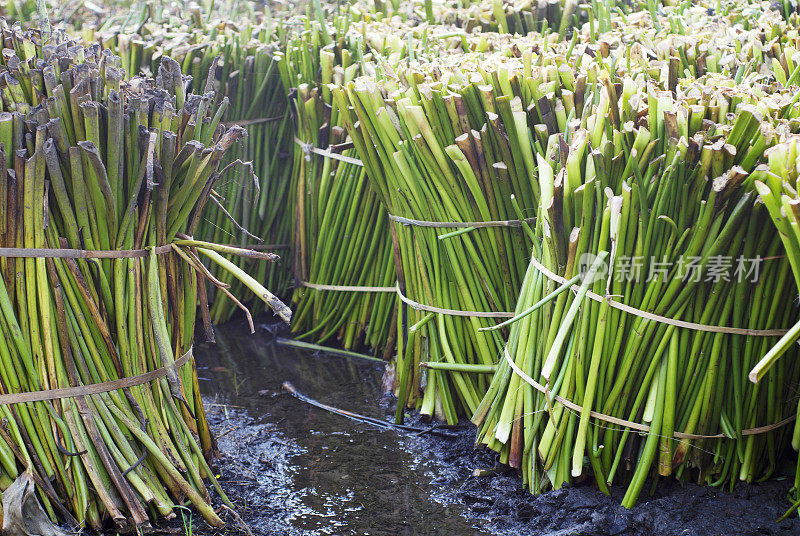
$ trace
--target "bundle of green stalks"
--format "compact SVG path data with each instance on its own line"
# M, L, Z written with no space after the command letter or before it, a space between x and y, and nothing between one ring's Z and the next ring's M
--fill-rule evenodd
M798 193L798 179L800 175L800 138L793 136L767 150L767 162L757 167L751 175L756 191L767 209L774 225L779 234L794 275L796 289L800 289L800 221L797 208L800 204ZM749 374L749 379L757 385L769 381L775 367L785 366L782 356L792 359L797 340L800 336L800 321L771 348L763 356ZM792 437L792 446L796 452L800 449L800 425L796 420ZM796 500L800 494L800 469L795 474L793 493ZM800 507L800 500L794 503L794 508ZM798 457L798 467L800 467L800 457ZM800 413L800 405L796 410Z
M119 0L101 3L52 0L45 2L38 0L3 0L0 4L0 15L12 21L20 23L24 28L37 28L42 16L40 9L44 9L48 18L53 24L65 29L78 32L83 25L89 28L99 28L104 22L108 24L118 24L123 21L134 27L154 16L158 19L160 14L169 3L165 2L150 2L133 6L131 2Z
M584 63L596 63L605 70L646 72L647 77L665 85L710 74L724 75L732 81L765 84L780 83L783 89L797 82L798 75L795 71L798 33L797 26L785 22L777 13L757 5L725 3L723 12L709 11L708 6L681 3L676 6L664 7L657 13L655 26L651 14L645 11L626 14L612 13L604 25L585 23L565 41L553 33L533 33L523 37L487 32L467 32L456 27L422 25L410 29L411 23L398 18L377 22L353 22L349 27L350 34L361 34L367 47L394 67L403 61L438 57L433 66L442 61L441 57L470 53L482 67L499 57L504 64L508 58L521 57L526 48L535 51L531 65L547 68L550 63L567 78ZM456 58L457 68L470 58ZM398 41L412 47L406 51L398 45ZM637 39L631 41L632 31ZM391 52L383 53L386 46Z
M680 2L673 6L662 6L656 13L644 10L626 14L619 10L596 22L587 22L574 32L566 45L595 57L600 56L607 69L631 71L646 69L650 78L670 78L673 84L680 79L701 77L707 74L721 74L737 83L748 79L765 85L778 81L784 89L798 81L795 73L798 32L796 24L788 23L776 12L767 8L766 3L756 2L750 3L730 2L717 4L705 2L693 3ZM556 34L545 35L551 43L559 43Z
M333 43L317 22L309 22L308 27L289 43L279 63L286 90L292 92L296 136L300 143L295 144L292 168L296 211L294 239L296 289L293 298L296 313L292 329L299 339L323 343L334 338L346 349L353 349L363 344L379 354L388 353L394 350L396 302L395 292L348 291L307 287L305 283L349 287L393 287L395 278L389 223L377 193L370 186L362 165L311 154L301 143L324 149L331 149L346 157L355 157L355 152L346 142L347 133L341 122L339 108L334 104L329 85L349 82L371 58L363 56L363 41L340 37Z
M195 6L189 6L185 11L175 6L159 21L148 21L144 24L132 26L122 23L108 24L98 28L89 26L83 30L82 37L87 42L96 41L115 52L121 59L123 68L130 73L150 74L157 71L161 58L170 57L178 61L184 74L192 77L190 87L201 89L206 84L208 71L215 59L220 55L220 66L228 59L228 73L235 71L239 66L236 48L244 49L241 53L254 54L256 48L274 45L282 31L281 25L273 23L271 19L257 16L255 21L244 18L229 18L216 12L209 14Z
M259 3L230 0L206 0L187 2L175 0L153 0L146 2L134 2L130 0L108 0L101 2L66 0L1 0L0 5L0 14L11 20L18 22L25 28L38 26L42 16L40 9L44 9L48 18L53 25L69 32L72 37L90 41L97 32L105 34L110 32L133 33L156 31L160 28L197 28L222 23L254 24L262 22L273 13L285 14L291 10L282 2Z
M696 2L653 0L592 0L585 2L573 0L529 0L515 1L493 0L478 0L467 2L456 2L444 0L419 0L410 2L369 0L351 2L346 11L354 20L378 20L391 18L435 25L450 25L470 32L496 32L501 34L523 36L533 33L552 34L559 40L570 37L575 32L586 26L595 36L623 26L630 26L627 17L646 17L653 28L661 29L664 24L663 18L690 10L701 11L718 16L722 13L712 13L717 10L727 14L732 11L740 11L751 5L750 11L771 10L787 17L793 12L758 0L747 2L728 2L706 1ZM750 13L747 20L751 21L757 18Z
M174 516L174 508L190 502L212 526L223 525L211 505L204 481L207 477L227 503L206 461L213 451L213 440L205 418L193 358L178 370L174 362L191 351L198 300L202 305L205 281L223 287L200 261L201 256L233 273L288 322L291 312L264 287L222 256L232 253L264 258L264 254L192 240L214 185L232 169L222 166L227 151L246 133L238 126L227 130L219 122L225 108L214 105L214 95L191 95L176 62L163 59L156 79L136 78L125 82L119 58L95 45L83 47L47 30L24 32L3 27L2 108L0 115L0 214L1 247L94 250L150 250L144 257L52 258L30 256L0 258L0 364L0 389L7 394L95 384L167 367L166 378L103 394L0 406L5 424L0 431L0 489L5 489L22 471L32 472L43 507L52 519L99 530L110 525L119 532L145 528L151 519Z
M413 2L356 0L345 6L340 13L354 21L403 21L416 27L450 26L469 33L484 32L523 36L535 33L551 35L557 40L569 39L576 31L589 32L595 39L614 30L650 30L660 32L665 37L671 34L684 34L692 28L702 30L704 25L724 23L730 30L737 31L732 25L741 24L747 29L760 22L762 16L775 17L791 23L797 15L796 0L784 0L773 2L764 0L732 1L703 0L690 2L679 0L591 0L587 2L568 0L525 0L517 2L505 2L501 0L481 0L469 2L455 2L444 0L418 0Z
M579 40L590 43L599 55L616 57L618 65L626 65L642 56L647 58L650 70L669 70L674 78L700 77L708 73L724 74L736 82L752 77L763 84L778 80L784 88L796 82L794 54L797 50L798 25L785 22L775 11L765 10L760 4L750 5L744 3L724 4L722 10L710 9L706 4L682 4L661 10L655 19L647 12L632 13L626 16L615 14L605 28L586 24L579 30ZM636 37L636 44L629 43L632 32Z
M521 227L456 227L445 223L520 220L537 206L538 186L530 180L535 166L524 113L513 99L511 88L499 74L496 98L491 85L465 83L462 91L448 91L447 83L422 83L403 90L387 79L384 85L367 78L334 90L334 97L370 179L390 214L405 218L444 223L444 228L394 224L399 257L398 278L400 288L410 300L437 308L489 313L513 310L531 246ZM502 344L475 330L491 324L490 319L404 309L398 318L400 332L409 334L398 341L397 368L398 420L405 406L418 407L422 413L456 422L460 413L473 413L489 383L485 374L472 374L471 365L478 365L481 372L489 371ZM439 362L424 373L419 365L424 361ZM451 368L454 374L448 376L437 367Z
M399 17L407 20L424 21L432 25L439 24L452 25L463 29L468 32L477 31L524 35L533 32L554 31L565 35L583 22L589 19L590 15L599 11L615 12L617 3L594 1L585 4L574 0L528 0L520 2L505 2L501 0L492 0L469 2L453 2L428 0L409 2L392 1L355 2L348 7L348 11L357 21L369 18Z
M209 241L257 248L278 253L284 258L278 263L264 263L251 258L228 256L229 260L252 275L279 295L286 295L290 285L290 249L293 204L291 200L291 162L293 130L286 96L274 52L281 47L282 27L269 24L239 24L225 19L206 24L202 19L188 23L171 19L168 25L155 27L145 26L136 34L122 32L120 28L110 28L94 36L121 56L123 67L130 72L156 72L163 57L174 57L191 80L191 89L204 92L214 89L219 105L225 108L225 119L228 124L239 124L248 131L248 137L228 153L226 163L237 161L247 162L252 173L228 177L211 192L210 205L198 228L196 237ZM211 318L216 324L228 320L241 305L222 292L212 293ZM233 294L238 295L243 288L241 283L224 271L212 269L212 273L230 287ZM246 303L256 313L261 312L263 303Z
M699 82L685 81L676 94L637 84L632 78L601 78L586 88L585 105L562 133L549 137L537 159L541 205L532 257L569 283L553 280L531 264L521 291L505 352L516 367L546 389L547 395L519 376L504 358L472 421L479 426L478 441L501 453L501 460L521 470L525 484L535 493L564 485L591 473L602 492L615 483L628 484L622 505L633 507L647 478L672 475L716 486L771 477L791 436L786 426L747 436L743 430L779 423L792 412L792 391L800 371L790 360L782 361L761 386L747 382L747 372L777 339L695 330L637 315L586 297L589 291L642 311L698 324L763 330L785 328L798 316L792 294L785 292L791 270L782 245L769 224L769 210L753 195L754 171L789 123L781 117L797 117L796 101L782 94L771 99L742 87L723 88L714 77L704 91ZM650 427L645 436L633 433L631 427L591 415L591 411ZM593 279L580 271L596 259L604 270ZM674 432L709 436L700 438L674 437ZM565 406L555 396L568 400L580 409Z
M676 6L665 7L656 14L657 27L649 12L612 13L604 30L588 23L575 31L567 41L560 41L554 33L534 33L523 37L487 32L467 32L455 27L421 25L410 29L410 22L399 19L367 22L351 22L347 29L351 35L362 35L366 47L379 59L373 70L381 77L391 78L399 65L401 72L408 62L412 68L422 68L426 76L436 77L435 68L448 71L445 76L461 81L471 64L491 71L496 61L510 69L519 68L527 61L533 69L555 69L555 86L547 88L558 94L561 83L569 92L582 65L595 64L600 70L640 73L667 89L673 89L680 80L697 78L707 75L724 75L728 83L767 84L780 83L779 88L786 88L797 82L796 61L798 27L786 23L775 11L765 10L758 4L725 4L722 12L710 11L704 4L690 5L681 2ZM392 66L393 70L381 69L384 62ZM630 33L635 32L636 40L631 42ZM428 66L414 64L418 59L420 63L428 62Z
M349 292L302 287L303 283L361 287L366 286L391 287L396 279L390 227L381 203L384 198L367 179L364 167L307 153L304 146L297 144L293 166L297 191L297 211L294 246L296 271L299 286L295 293L296 312L293 327L299 338L323 342L335 336L346 349L359 345L361 331L367 346L387 356L394 348L397 319L396 296L386 292ZM321 31L318 21L309 21L304 32L287 47L286 57L282 62L287 89L296 88L295 113L298 140L319 148L330 148L346 157L361 154L345 141L347 116L340 113L342 104L333 102L329 84L341 86L365 71L375 73L409 57L447 53L461 54L464 48L465 34L448 29L412 30L403 22L351 22L345 17L338 17L334 26L333 39ZM457 411L451 406L448 410L451 421ZM484 39L477 45L491 48ZM440 403L439 416L445 416ZM519 255L527 247L520 246ZM501 236L492 232L489 237Z

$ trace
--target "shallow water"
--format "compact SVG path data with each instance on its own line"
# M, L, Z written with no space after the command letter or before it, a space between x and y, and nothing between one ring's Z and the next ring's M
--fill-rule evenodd
M463 506L445 506L429 498L438 490L430 483L438 465L433 453L416 450L417 439L356 422L309 405L282 391L282 383L289 380L298 390L322 402L383 419L389 410L381 401L382 364L364 360L319 354L279 345L266 332L250 337L238 327L225 327L217 333L217 345L201 345L197 352L202 389L209 402L209 413L220 437L220 450L247 464L259 486L248 499L248 508L262 508L266 518L250 525L254 530L322 534L432 534L469 535L486 533L463 517ZM233 442L227 429L239 428Z
M282 383L289 380L298 391L323 403L388 421L393 413L393 401L381 399L382 364L369 361L312 352L278 345L268 325L257 326L257 335L249 335L243 322L233 322L217 330L217 344L199 343L196 353L201 384L221 455L217 464L221 482L254 534L411 535L519 534L549 536L566 534L667 535L800 534L800 522L795 518L778 524L775 520L786 508L787 481L772 481L761 485L738 486L731 495L712 488L662 481L654 497L642 497L637 508L627 511L618 505L624 490L615 488L609 499L587 484L534 497L521 489L517 475L507 473L475 478L472 470L494 466L493 454L473 450L474 432L468 425L449 439L431 435L404 434L356 422L304 403L282 390Z

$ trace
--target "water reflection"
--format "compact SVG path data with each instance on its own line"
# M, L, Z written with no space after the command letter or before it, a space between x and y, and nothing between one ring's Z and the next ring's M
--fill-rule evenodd
M253 484L245 485L248 507L263 513L254 533L393 535L444 534L450 535L485 534L462 517L461 507L447 507L430 499L434 491L431 481L440 468L434 455L425 451L425 442L354 422L301 402L281 392L282 383L289 380L300 391L324 403L383 419L391 412L380 403L382 366L371 362L329 355L315 355L311 352L277 345L263 325L253 337L236 322L218 329L216 345L200 344L197 349L202 391L212 403L210 408L220 439L220 448L246 463Z

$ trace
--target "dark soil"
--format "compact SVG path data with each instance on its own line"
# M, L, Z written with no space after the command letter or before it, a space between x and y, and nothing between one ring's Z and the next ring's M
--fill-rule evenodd
M713 488L662 481L653 497L644 492L638 505L630 511L618 506L625 489L615 489L609 498L587 483L534 497L521 488L521 481L512 471L474 478L474 469L495 467L495 458L490 452L474 450L474 427L468 424L448 432L451 437L383 430L336 415L302 402L280 389L283 381L291 381L299 391L326 404L389 421L393 403L381 397L381 365L367 361L309 352L277 345L266 326L260 326L258 335L250 336L240 327L222 328L216 345L201 344L197 356L210 420L217 435L221 455L217 462L219 478L246 525L257 535L351 534L356 535L465 535L469 534L570 535L800 535L800 521L796 516L780 523L776 521L788 506L789 479L754 485L738 485L732 494ZM228 533L236 532L237 520L228 514ZM207 531L195 515L194 533ZM410 416L408 424L429 427Z

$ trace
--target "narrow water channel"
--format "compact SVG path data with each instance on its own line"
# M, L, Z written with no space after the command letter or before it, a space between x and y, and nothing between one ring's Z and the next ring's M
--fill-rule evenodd
M243 329L231 326L218 330L216 345L202 344L197 353L203 392L207 395L209 415L219 435L219 449L237 462L230 467L245 489L249 477L255 485L236 500L248 500L247 509L261 511L263 517L247 519L253 530L288 534L443 534L456 535L488 534L463 516L465 508L459 505L447 506L430 499L437 491L433 482L440 471L453 471L441 465L433 452L425 452L421 439L359 423L303 403L282 390L282 382L289 381L300 391L324 403L383 419L390 410L381 400L382 364L358 359L319 354L279 345L265 329L251 338Z

